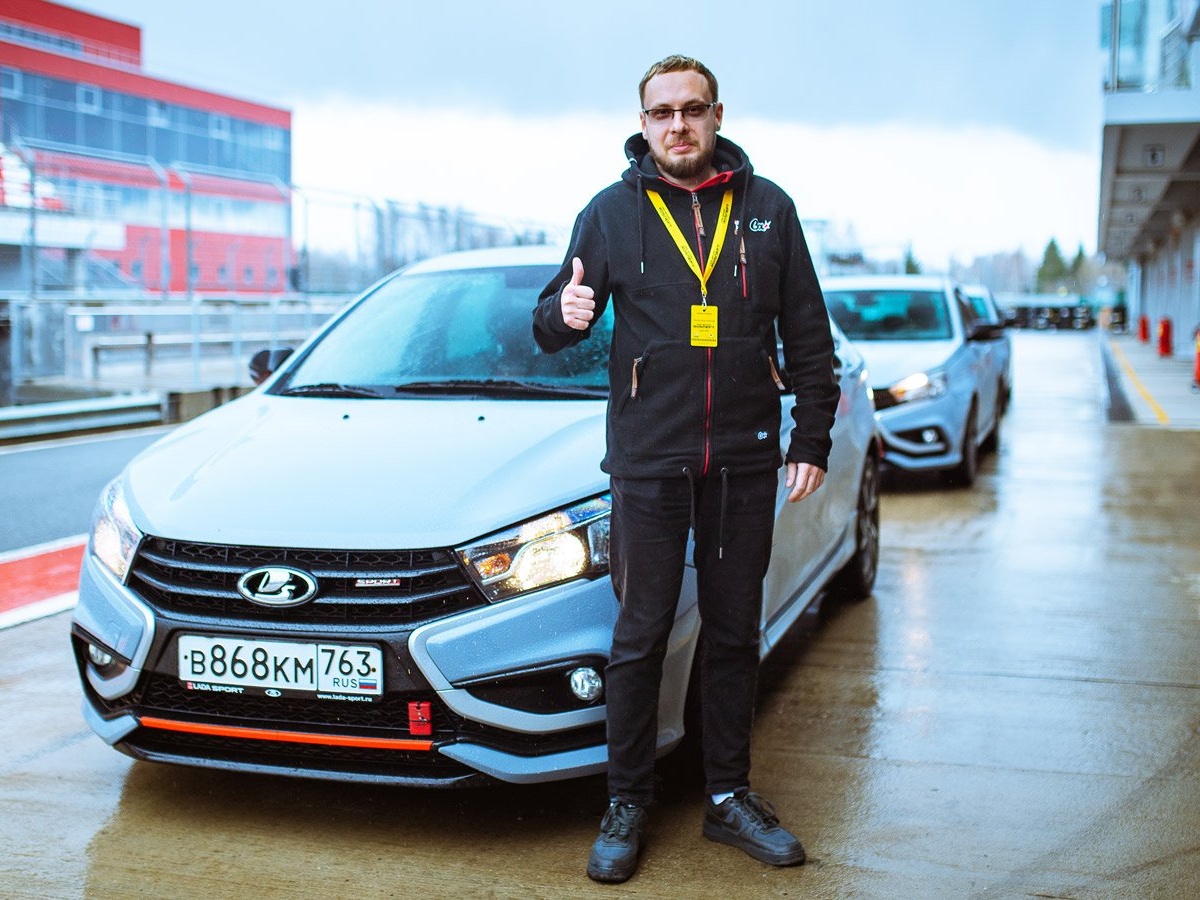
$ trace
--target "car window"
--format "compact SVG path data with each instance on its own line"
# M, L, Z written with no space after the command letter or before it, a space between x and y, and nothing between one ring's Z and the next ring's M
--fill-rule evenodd
M553 266L526 266L438 272L396 276L362 300L310 349L280 387L308 384L345 384L375 387L393 387L413 382L455 382L503 379L554 387L607 389L607 363L611 331L611 312L594 324L592 337L577 346L552 355L543 353L532 338L532 314L540 291L558 270Z
M864 341L881 340L943 340L953 336L944 292L937 291L891 289L871 289L867 290L826 291L825 297L831 316L850 340Z
M973 292L967 294L971 306L977 318L993 324L998 324L1001 320L998 309L986 294Z

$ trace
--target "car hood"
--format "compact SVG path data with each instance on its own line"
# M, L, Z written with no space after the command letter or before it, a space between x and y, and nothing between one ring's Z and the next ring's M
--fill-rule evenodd
M933 341L859 341L854 344L866 361L872 387L878 389L890 387L905 377L916 373L929 371L944 366L959 346L959 342L952 340Z
M138 527L155 536L215 543L354 549L454 546L535 515L607 489L607 477L598 469L604 446L604 401L503 401L478 399L362 400L275 397L258 392L228 404L180 428L139 455L128 467L126 498Z

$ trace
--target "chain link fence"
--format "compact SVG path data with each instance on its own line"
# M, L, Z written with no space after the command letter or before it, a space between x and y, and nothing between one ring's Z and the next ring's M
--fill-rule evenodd
M265 346L295 346L358 292L393 271L424 258L456 250L554 242L565 239L567 231L535 223L490 220L462 209L413 204L298 186L255 184L244 201L205 191L204 173L155 169L138 162L60 160L29 155L28 192L0 197L0 215L21 233L22 246L12 241L0 249L0 349L0 407L41 399L30 386L49 381L85 394L128 382L170 378L196 388L218 377L223 384L243 381L246 354ZM213 373L218 360L230 371Z

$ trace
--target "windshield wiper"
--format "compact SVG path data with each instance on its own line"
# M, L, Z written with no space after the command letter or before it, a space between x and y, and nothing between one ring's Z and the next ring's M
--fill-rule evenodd
M319 383L295 386L282 391L282 395L299 395L333 397L352 397L380 398L384 396L374 389L363 386L334 383Z
M608 388L597 386L579 386L550 384L509 379L450 379L452 380L406 382L395 386L396 393L472 394L478 393L575 399L579 398L594 399L606 396Z

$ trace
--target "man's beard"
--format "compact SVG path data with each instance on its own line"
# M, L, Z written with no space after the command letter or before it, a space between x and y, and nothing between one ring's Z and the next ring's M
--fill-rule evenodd
M652 150L651 155L661 175L681 180L688 180L708 171L712 163L713 153L712 148L708 152L683 157L661 156Z

